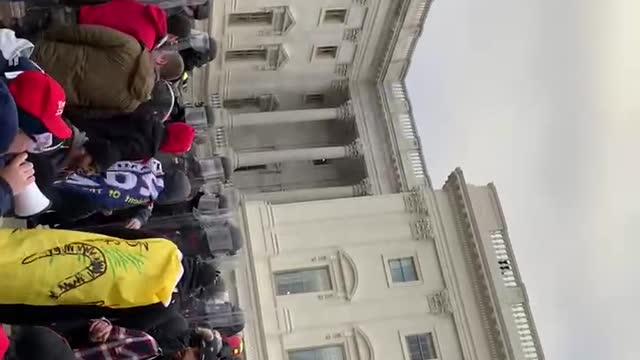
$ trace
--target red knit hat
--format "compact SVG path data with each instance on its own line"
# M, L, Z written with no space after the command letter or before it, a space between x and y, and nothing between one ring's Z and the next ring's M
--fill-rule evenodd
M20 118L20 127L29 132L39 133L38 127L53 134L56 138L65 139L71 137L72 131L62 118L63 113L66 100L65 92L59 83L48 75L40 71L29 70L31 71L24 71L8 84L10 92L14 99L18 109L27 115Z
M165 133L164 138L160 146L160 151L167 153L178 154L187 152L191 147L195 137L195 129L186 123L177 122L175 123L171 123L165 126Z
M10 345L10 342L8 337L2 326L0 326L0 359L4 359L4 357Z
M167 15L165 11L161 8L155 5L146 5L144 10L149 19L154 27L157 38L155 39L153 48L149 49L150 50L159 46L166 39L167 35Z

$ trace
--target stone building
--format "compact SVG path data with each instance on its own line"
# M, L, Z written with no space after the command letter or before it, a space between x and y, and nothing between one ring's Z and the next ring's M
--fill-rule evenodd
M199 26L208 29L218 41L218 57L201 72L195 74L192 97L208 104L210 133L216 153L226 155L235 169L233 184L251 199L279 203L392 193L408 190L416 186L430 186L424 167L419 139L415 129L403 80L408 68L412 51L425 19L430 2L424 0L404 1L357 1L345 0L308 2L271 0L263 1L226 0L214 2L212 21Z
M510 244L506 223L494 185L468 186L460 169L453 171L442 190L435 190L429 180L404 81L414 48L430 8L431 0L328 0L318 1L268 0L218 0L213 3L211 20L197 25L217 38L219 55L209 66L196 72L187 97L206 106L189 110L188 121L200 129L195 152L199 158L221 157L225 168L234 171L230 182L244 194L238 217L247 242L240 263L231 276L236 287L232 297L245 311L246 358L264 360L497 359L544 359L525 291Z

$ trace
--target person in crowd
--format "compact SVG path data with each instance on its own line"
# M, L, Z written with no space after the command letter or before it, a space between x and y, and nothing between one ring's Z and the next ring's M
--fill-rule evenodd
M203 66L214 60L217 56L217 41L212 37L203 33L192 33L188 39L179 40L177 46L180 48L179 53L183 60L184 66L184 71L189 72L193 71L195 69ZM190 42L190 46L183 49L184 46L178 44L183 41Z
M152 159L141 162L121 161L117 162L104 172L85 172L79 171L62 180L55 182L49 189L43 190L46 195L52 202L52 212L43 214L34 221L39 224L62 228L73 228L75 221L85 218L97 212L109 213L116 210L132 207L142 208L126 225L131 228L140 228L148 219L151 215L154 203L177 202L184 200L189 196L191 189L189 180L184 172L177 170L164 172L158 160ZM68 206L69 202L74 203L73 207Z
M194 26L193 20L189 17L183 14L175 14L177 15L172 15L167 18L167 30L170 35L168 41L170 41L189 37Z
M157 6L152 4L144 4L134 0L112 0L103 4L95 5L85 5L80 7L78 11L77 23L85 25L99 25L111 28L132 36L140 42L146 49L150 51L154 49L165 41L167 37L167 16L164 10Z
M35 181L33 164L27 162L27 152L36 153L49 149L58 142L71 136L71 130L61 117L64 108L65 100L64 92L57 82L40 71L29 70L20 73L10 80L5 78L0 83L0 155L0 196L0 215L8 214L13 205L13 197L25 190L27 186Z
M195 130L189 125L182 123L175 123L165 124L157 120L153 113L146 113L142 111L136 111L130 114L122 114L106 119L70 119L72 124L87 134L88 140L84 145L86 151L99 170L104 171L118 161L127 160L132 161L145 160L155 156L159 151L176 155L187 152L191 147L195 137Z
M122 112L132 112L141 104L150 99L156 79L156 75L162 79L171 80L180 76L184 67L181 57L176 52L166 51L155 51L150 53L132 37L116 30L96 25L80 25L76 26L59 26L45 32L41 40L37 42L32 58L38 64L49 74L61 84L67 95L67 105L75 108Z
M106 319L95 319L80 327L74 329L72 334L58 333L55 328L37 327L25 327L19 330L16 335L11 337L11 343L14 357L20 360L125 360L138 359L181 360L220 359L217 355L222 352L225 345L221 335L217 331L204 328L187 329L183 334L169 338L157 338L143 331L116 326Z
M28 62L28 59L32 54L34 47L33 43L25 39L18 38L13 30L7 29L0 29L0 52L2 56L0 60L0 72L2 73L2 77L6 77L4 73L10 73L19 70L26 70L27 68L24 64ZM35 64L27 67L32 69L37 68ZM20 63L22 63L23 67L19 67Z
M68 6L61 4L50 6L40 6L33 9L29 9L23 18L20 25L14 27L22 37L35 41L42 36L42 32L53 26L68 25L98 25L107 27L129 35L138 40L149 52L163 43L167 38L167 15L163 9L153 4L144 4L134 0L107 0L99 2L88 2L77 4L67 4Z

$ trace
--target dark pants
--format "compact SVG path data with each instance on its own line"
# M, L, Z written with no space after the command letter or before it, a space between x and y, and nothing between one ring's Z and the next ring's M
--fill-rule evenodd
M71 360L75 359L74 353L67 342L55 332L48 328L44 327L24 327L16 329L16 333L11 336L10 352L8 360L41 360L45 359L50 360Z

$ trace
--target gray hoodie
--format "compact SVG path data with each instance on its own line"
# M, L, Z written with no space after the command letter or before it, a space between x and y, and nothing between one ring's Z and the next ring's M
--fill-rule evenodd
M9 29L0 29L0 51L3 57L0 61L0 70L5 71L3 70L7 67L17 66L19 62L19 58L29 58L34 50L34 44L27 40L16 38L14 31Z

